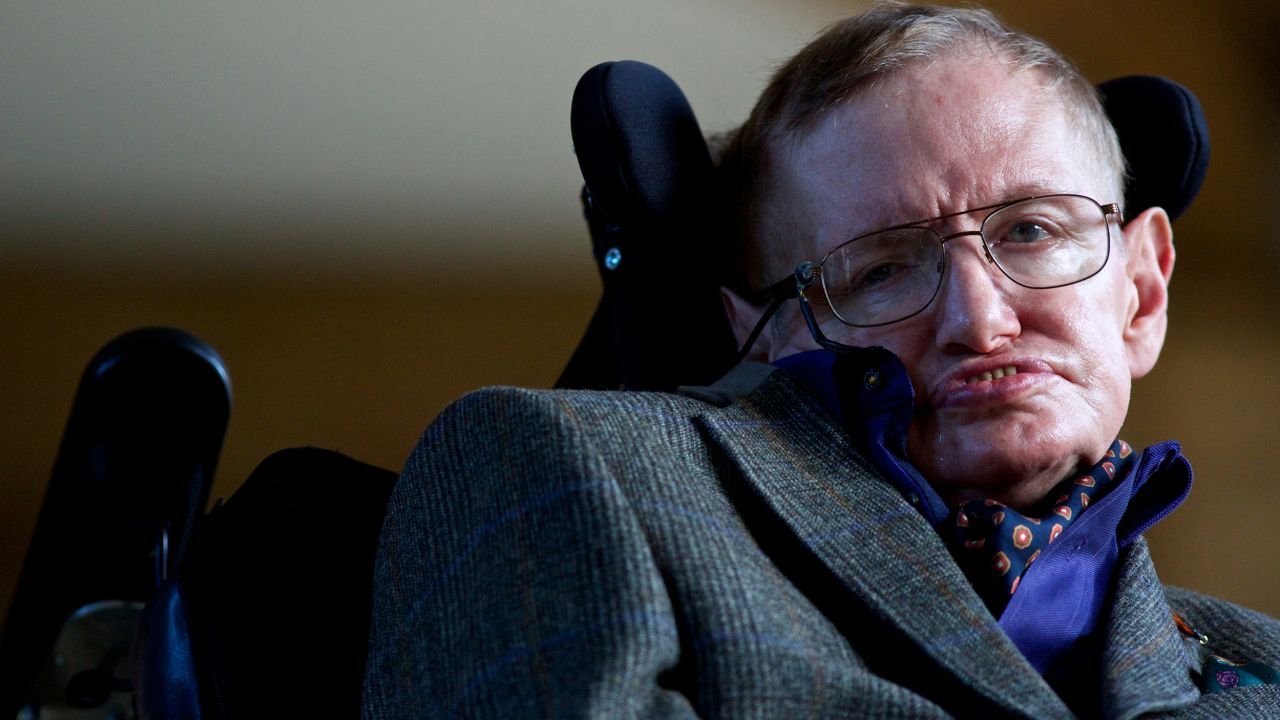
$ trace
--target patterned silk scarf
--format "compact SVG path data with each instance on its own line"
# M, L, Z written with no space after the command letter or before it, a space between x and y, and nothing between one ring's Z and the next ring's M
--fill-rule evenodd
M1134 459L1133 451L1126 442L1116 439L1101 460L1090 472L1063 481L1047 495L1054 500L1046 512L1038 516L1029 516L993 500L973 500L959 505L952 524L952 549L961 567L993 614L999 617L1026 571L1039 556L1116 476L1122 477Z

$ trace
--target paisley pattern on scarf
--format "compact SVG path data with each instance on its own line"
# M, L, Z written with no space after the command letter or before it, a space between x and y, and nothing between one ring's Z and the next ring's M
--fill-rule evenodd
M1080 476L1069 478L1058 485L1047 496L1049 503L1040 514L1027 515L993 500L974 500L961 504L956 510L951 523L950 542L960 566L994 615L998 617L1016 590L1022 576L1044 549L1062 533L1117 476L1123 477L1135 458L1132 448L1125 441L1116 439L1095 467Z

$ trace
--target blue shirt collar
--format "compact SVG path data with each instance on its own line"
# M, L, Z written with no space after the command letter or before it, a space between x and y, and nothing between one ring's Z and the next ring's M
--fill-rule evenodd
M949 518L950 510L932 487L907 460L906 443L914 406L914 389L904 366L895 354L881 347L856 348L856 353L838 355L825 349L799 353L777 360L773 364L804 382L815 394L907 501L919 510L936 529Z
M1134 542L1147 529L1174 510L1188 496L1192 482L1191 468L1176 441L1166 441L1143 450L1125 477L1110 484L1103 495L1065 529L1025 573L1016 592L1000 616L999 624L1036 669L1048 673L1083 639L1094 633L1104 613L1119 552Z

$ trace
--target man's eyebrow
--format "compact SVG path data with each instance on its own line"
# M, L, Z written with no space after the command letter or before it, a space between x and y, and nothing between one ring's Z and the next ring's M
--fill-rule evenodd
M1032 177L1004 187L996 194L990 195L986 201L969 207L943 212L924 210L913 212L904 209L905 205L891 207L887 204L881 204L862 217L849 222L838 238L831 241L830 245L822 250L824 254L832 248L852 239L882 230L913 226L931 226L950 219L996 207L1020 199L1053 194L1070 193L1091 196L1084 188L1066 186L1059 182L1054 182L1045 177Z
M1003 204L1027 198L1066 193L1088 195L1084 188L1067 187L1059 183L1040 179L1026 181L1003 188L998 195L992 194L979 203L962 208L919 217L918 219L902 222L895 222L875 227L894 227L932 224L936 222L998 207Z
M1085 188L1066 187L1060 182L1051 181L1047 178L1036 178L1006 188L1006 193L1009 197L1005 198L1006 201L1024 197L1052 194L1071 193L1088 194L1083 192Z

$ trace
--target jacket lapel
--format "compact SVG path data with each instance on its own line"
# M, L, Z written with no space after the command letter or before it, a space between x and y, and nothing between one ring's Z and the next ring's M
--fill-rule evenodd
M763 502L852 595L918 647L947 672L1010 714L1037 717L1071 716L1067 708L999 628L926 519L879 476L807 390L782 372L766 376L754 391L736 403L705 414L701 419L713 443L717 443Z
M1177 629L1149 554L1146 541L1140 538L1122 552L1117 570L1116 587L1103 653L1103 707L1106 717L1131 718L1144 713L1167 711L1194 703L1200 695L1191 674L1199 670L1196 657L1188 650L1187 641Z

